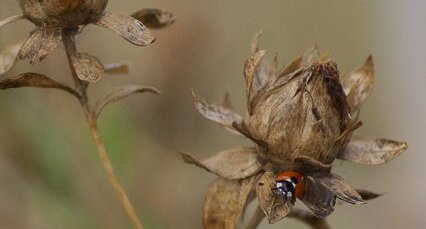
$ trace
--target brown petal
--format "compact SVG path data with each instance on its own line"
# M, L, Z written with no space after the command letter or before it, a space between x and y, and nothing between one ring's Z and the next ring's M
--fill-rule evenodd
M247 107L250 115L252 112L253 108L251 103L252 99L252 87L255 74L258 66L267 52L266 50L259 50L252 54L246 62L244 66L244 75L246 82L247 105Z
M239 121L238 122L242 120L241 116L231 110L225 106L210 103L207 101L202 99L198 96L196 95L194 91L192 91L193 100L196 108L198 112L206 118L217 123L229 128L233 128L231 124L235 121Z
M321 185L316 182L312 177L307 177L306 182L305 194L302 199L301 199L304 203L314 214L316 216L320 218L324 218L331 214L334 210L335 203L336 197L333 193Z
M76 53L71 56L71 62L79 79L93 83L97 81L102 77L104 72L104 68L103 66L97 58L86 53Z
M406 142L401 142L392 140L384 139L371 139L365 138L353 137L344 150L340 153L338 157L342 159L358 163L374 165L381 164L385 163L391 160L400 155L407 150L408 146Z
M94 118L98 118L103 109L108 105L112 103L116 102L133 94L137 93L141 93L150 92L156 94L160 94L161 92L157 89L153 87L142 86L138 85L128 85L124 86L121 86L113 89L97 102L93 110Z
M365 190L363 190L357 189L357 191L364 200L366 200L366 201L375 199L383 195L384 194L379 194L371 191Z
M130 70L129 69L129 64L125 63L114 63L110 64L105 64L104 67L105 73L112 74L128 74Z
M326 165L310 157L302 156L295 158L293 162L294 170L302 173L303 174L309 175L313 173L318 174L328 174L331 170L331 165Z
M366 202L348 182L343 178L333 173L328 174L330 175L315 177L316 181L323 186L335 194L337 198L352 204L365 204Z
M252 89L252 93L257 93L258 90L266 83L267 79L269 79L271 75L275 74L276 67L276 63L277 59L275 54L274 58L274 62L272 66L269 66L268 60L262 59L260 62L257 67L253 77ZM256 33L252 41L251 46L251 52L252 54L258 51L259 51L258 44L259 39L262 34L262 31L258 31L260 32Z
M201 160L196 159L195 157L189 154L181 152L181 154L185 162L196 165L220 176L224 178L231 179L240 179L245 178L251 176L255 174L262 168L263 164L257 157L255 148L238 147L225 150L220 152L208 158Z
M0 80L0 89L4 90L14 88L26 87L43 88L51 88L63 90L76 96L77 97L81 97L78 93L68 86L57 82L44 75L43 75L36 73L24 73L26 74L21 74L14 77L4 79Z
M255 176L241 180L229 180L218 177L210 186L203 205L203 225L205 229L235 229L240 219L243 210L252 187Z
M112 30L131 43L136 45L143 46L148 45L154 42L155 38L151 34L147 28L138 20L129 16L119 15L107 12L97 21L93 24Z
M23 43L19 42L21 43L17 43L9 47L0 53L0 76L4 74L10 70L15 64L18 56L19 51L21 48L23 44Z
M30 36L24 44L21 49L19 53L19 59L30 59L30 64L35 62L40 61L53 51L62 40L62 29L58 27L52 27L50 28L38 29L32 32Z
M273 193L271 189L275 187L275 177L274 173L270 172L265 172L258 182L256 186L256 190L257 196L259 202L259 206L260 206L267 217L270 224L275 223L287 216L291 212L293 205L288 201L283 198L278 197Z
M310 65L316 60L319 58L319 49L317 45L316 44L309 49L303 52L301 56L295 60L278 74L281 77L296 71L297 70L301 68L306 67Z
M153 8L151 9L143 9L139 11L138 11L131 15L134 18L140 21L149 28L159 29L162 28L169 26L174 23L176 19L174 15L172 13L158 9Z
M347 96L347 100L353 114L359 109L365 103L372 91L374 83L374 65L373 60L371 54L367 60L362 67L355 71L349 74L342 77L342 85Z

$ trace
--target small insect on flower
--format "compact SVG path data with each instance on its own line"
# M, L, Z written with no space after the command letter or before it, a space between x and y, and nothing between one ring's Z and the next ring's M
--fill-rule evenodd
M284 171L278 175L276 179L276 183L275 187L271 189L272 191L276 196L284 198L288 200L294 205L297 198L301 199L304 195L305 189L305 180L304 175L298 172L292 171Z

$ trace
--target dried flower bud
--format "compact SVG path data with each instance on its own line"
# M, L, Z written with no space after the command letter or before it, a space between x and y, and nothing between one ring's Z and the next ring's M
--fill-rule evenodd
M265 156L277 161L283 161L301 156L308 156L327 164L331 163L346 144L345 140L340 140L350 125L349 110L343 90L339 80L339 74L335 63L329 60L317 60L311 65L304 67L284 76L277 76L273 83L266 83L250 101L252 112L246 123L248 130L253 137L267 143L268 147L267 152L263 152Z
M27 18L35 24L39 26L45 25L48 26L71 27L75 27L96 21L102 14L109 0L19 0L20 5L26 18Z

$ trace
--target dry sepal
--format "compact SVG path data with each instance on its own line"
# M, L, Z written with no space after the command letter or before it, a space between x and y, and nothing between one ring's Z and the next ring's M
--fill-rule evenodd
M80 97L80 94L67 85L63 83L59 83L44 75L36 73L25 73L13 77L7 78L0 80L0 89L4 90L8 89L25 87L42 88L48 88L59 89L67 92L77 97Z
M210 185L203 206L203 225L205 229L235 229L238 224L241 215L243 211L254 181L254 176L247 179L239 180L229 180L219 177Z
M373 63L370 56L362 68L344 77L342 84L336 63L325 54L321 55L316 45L306 51L288 66L279 71L276 54L271 65L265 57L266 51L258 48L259 32L252 41L251 53L244 66L244 76L246 83L247 116L243 118L231 110L229 105L212 104L193 94L196 109L206 118L238 132L256 144L255 148L238 147L225 150L202 161L189 154L182 154L184 160L220 176L208 191L207 198L211 204L215 195L222 196L225 190L228 196L238 196L239 190L238 182L256 180L253 184L259 205L271 224L287 216L297 218L316 228L329 228L328 224L320 218L325 218L333 212L337 198L351 204L364 204L368 200L377 198L380 194L356 189L343 178L332 172L332 162L338 158L365 164L377 164L384 163L403 153L407 148L407 143L382 139L368 139L352 138L353 132L363 124L358 119L359 110L372 91L373 79ZM294 188L303 187L302 192L292 193L291 198L295 195L308 207L312 214L297 210L293 212L293 203L283 194L279 194L277 177L290 172L300 177L291 179ZM216 204L204 205L204 219L211 219L208 224L223 228L226 224L224 214L235 216L240 214L240 208L226 208L223 199L219 199ZM225 180L231 184L226 188L219 188ZM258 225L255 219L252 225ZM232 217L233 226L236 219ZM226 99L225 104L230 100Z
M103 75L104 71L104 67L97 58L86 53L76 53L71 56L71 62L76 73L79 79L93 83L99 80Z
M98 118L101 113L106 106L112 103L114 103L129 96L133 94L140 93L144 93L148 92L156 94L160 94L161 92L157 89L153 87L144 86L138 85L124 85L126 86L121 86L113 89L109 92L97 102L93 110L94 118Z

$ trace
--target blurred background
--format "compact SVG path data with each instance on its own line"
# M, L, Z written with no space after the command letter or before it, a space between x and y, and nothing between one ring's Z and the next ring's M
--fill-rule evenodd
M146 94L132 97L107 108L100 118L100 128L121 181L135 205L146 228L201 228L201 207L206 190L214 176L200 169L182 162L177 151L184 150L203 157L238 144L251 145L249 141L230 135L220 127L202 118L193 107L190 94L190 88L211 101L219 101L226 92L230 92L235 108L242 114L245 110L245 88L242 71L243 63L249 53L250 42L257 31L263 30L260 47L277 53L281 64L287 63L316 42L323 51L328 50L343 73L360 67L369 54L373 54L376 71L376 85L372 96L362 110L361 117L364 124L357 134L403 140L409 143L408 153L385 165L373 167L336 161L333 169L357 187L387 194L362 206L340 205L328 219L333 228L420 228L425 224L426 198L425 166L426 130L426 77L426 3L422 1L379 1L359 0L341 1L225 0L164 0L126 1L110 0L107 10L127 15L142 8L156 7L173 12L177 17L176 23L167 29L154 31L157 41L149 47L134 47L108 30L89 25L77 40L79 50L97 55L105 63L125 61L131 63L131 73L127 75L107 75L89 90L92 101L105 93L114 86L131 83L155 86L164 93L160 96ZM0 228L131 228L101 167L80 106L75 100L63 92L54 90L20 89L0 92ZM41 72L61 81L71 82L63 46L34 67L21 60L8 75L10 76L27 71ZM5 47L27 37L33 26L26 20L0 28L0 48ZM0 19L21 12L16 0L1 0ZM264 221L259 228L308 228L292 219L287 219L271 226Z

